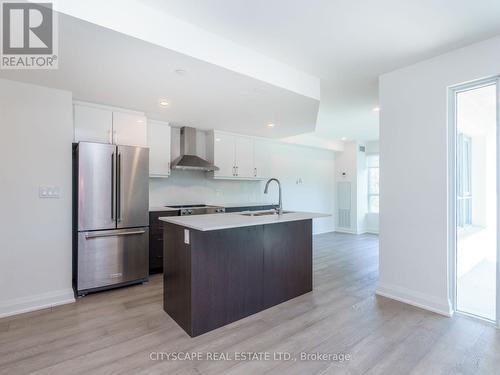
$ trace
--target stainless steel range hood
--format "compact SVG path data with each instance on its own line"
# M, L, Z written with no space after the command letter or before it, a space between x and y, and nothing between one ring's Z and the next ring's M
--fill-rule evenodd
M213 171L220 169L208 161L198 156L196 144L196 129L189 127L182 127L180 131L180 156L172 162L172 169L191 170Z

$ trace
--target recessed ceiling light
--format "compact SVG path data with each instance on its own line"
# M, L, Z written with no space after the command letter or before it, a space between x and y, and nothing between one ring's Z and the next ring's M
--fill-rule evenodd
M139 119L138 118L137 123L142 123L145 121L141 119Z
M269 127L272 128L276 125L274 123L270 123L266 125Z
M181 76L182 76L186 75L187 71L183 69L176 69L175 72L177 74Z
M215 142L216 141L218 142L222 140L219 138L215 138Z
M379 112L380 110L380 108L378 107L374 107L373 110L375 112Z
M161 99L160 98L159 104L160 106L165 107L169 105L168 101Z
M348 139L346 137L342 137L341 139L342 141L346 141Z

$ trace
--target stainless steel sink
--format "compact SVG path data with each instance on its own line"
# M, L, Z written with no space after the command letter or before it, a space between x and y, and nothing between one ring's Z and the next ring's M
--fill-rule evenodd
M263 216L276 215L278 214L276 210L270 210L266 211L260 211L248 212L240 213L240 215L247 216ZM290 213L292 213L292 211L283 211L283 214Z

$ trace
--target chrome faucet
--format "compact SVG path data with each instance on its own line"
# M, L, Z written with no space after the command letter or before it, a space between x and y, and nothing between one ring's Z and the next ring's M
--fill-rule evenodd
M264 192L266 195L268 192L268 190L270 182L274 181L278 184L279 190L279 201L278 210L277 208L278 215L282 215L283 214L282 203L282 192L281 185L279 180L275 178L272 178L267 181Z

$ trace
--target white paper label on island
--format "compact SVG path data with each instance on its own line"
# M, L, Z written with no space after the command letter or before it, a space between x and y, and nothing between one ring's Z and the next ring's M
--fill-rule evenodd
M184 242L185 244L189 244L190 242L189 235L189 231L188 229L184 229Z

